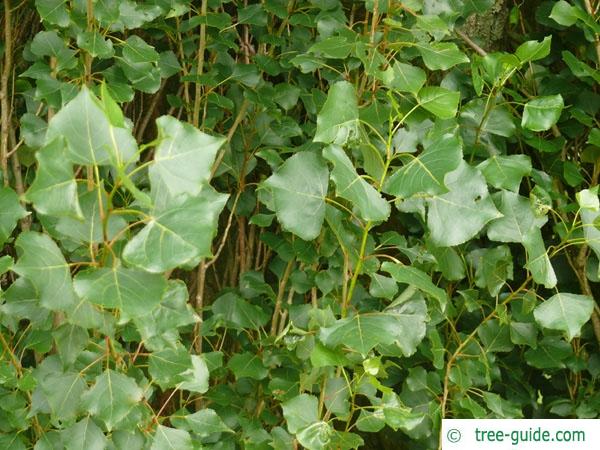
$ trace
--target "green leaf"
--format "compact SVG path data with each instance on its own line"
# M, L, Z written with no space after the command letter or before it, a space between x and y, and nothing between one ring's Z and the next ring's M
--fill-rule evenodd
M474 140L478 138L482 140L490 139L489 134L506 137L510 137L514 135L516 128L513 115L505 105L490 104L481 98L476 98L461 108L460 116L461 120L461 126L468 127L469 134L465 135Z
M415 66L396 61L390 70L389 68L384 75L384 82L389 88L404 92L408 92L416 95L425 83L426 79L426 74L424 70Z
M180 385L181 389L199 393L206 393L209 388L209 372L207 364L203 357L196 355L191 355L191 366L193 366L182 373L181 374L182 381Z
M0 257L0 275L2 275L12 269L13 263L14 263L12 257L8 255L5 255Z
M70 372L62 373L58 371L49 375L38 381L38 386L46 399L53 417L65 421L74 419L80 409L81 397L87 387L82 377L79 373Z
M61 27L66 27L70 24L70 19L67 7L67 0L36 0L35 5L41 19L51 24L57 25Z
M26 210L20 204L17 194L10 187L2 187L0 190L0 247L4 244L10 236L15 228L19 220L27 216L28 214Z
M278 219L283 228L308 241L316 238L320 233L325 214L325 197L327 193L329 174L327 167L315 154L307 152L300 152L287 159L273 175L263 182L263 185L272 191L274 209Z
M585 78L589 77L596 81L596 83L600 83L600 71L593 68L584 62L580 60L572 53L568 51L563 51L561 54L564 62L566 63L573 74L574 75L579 78Z
M372 349L378 345L385 344L390 345L394 343L406 357L412 355L425 335L425 323L427 319L427 308L423 299L413 297L383 312L357 314L353 317L338 320L333 326L320 328L319 338L326 345L330 347L344 346L359 353L364 356Z
M517 345L527 345L533 348L537 348L537 336L538 332L535 324L527 322L522 322L510 321L510 337L512 342Z
M127 163L134 161L137 150L137 145L129 129L112 126L106 113L101 107L101 103L85 86L74 99L61 109L50 121L46 138L48 144L57 137L63 137L66 142L66 156L72 163L86 165L102 165L111 163L119 168Z
M264 366L260 356L256 354L247 352L235 354L230 360L227 367L232 371L237 381L241 378L251 378L257 380L261 380L267 377L268 373L268 369Z
M227 327L237 329L251 329L258 330L267 323L270 318L268 314L263 311L259 306L253 305L235 293L228 292L218 298L211 306L212 311L215 316L224 321Z
M87 346L89 337L87 331L83 328L77 325L68 324L64 324L52 332L58 353L63 363L63 365L67 367L73 364L79 355Z
M415 287L425 294L438 301L441 310L444 311L447 301L447 295L445 290L434 285L429 275L413 266L398 264L387 261L382 264L381 269L389 273L393 277L396 282L407 284Z
M312 45L308 51L327 58L338 59L345 59L350 53L355 44L348 41L345 37L339 36L333 36L325 39Z
M222 420L213 409L206 408L189 415L184 416L183 419L189 430L201 438L205 438L216 433L234 433Z
M531 273L534 281L545 286L546 288L550 289L556 286L557 280L555 272L549 259L541 232L539 228L533 228L523 236L523 245L527 252L527 258L528 262L525 266Z
M148 63L157 63L159 60L159 54L153 47L146 43L143 39L136 35L132 35L125 42L122 49L122 55L124 59L133 64Z
M417 15L416 20L416 25L421 29L429 33L437 42L449 33L448 26L446 22L443 19L436 15L429 15Z
M376 273L370 274L371 282L369 288L369 294L375 297L385 298L390 299L396 295L398 288L396 281L394 279L380 275Z
M497 247L477 249L468 254L472 264L476 268L475 277L475 282L478 287L483 288L487 288L491 296L497 296L506 282L513 279L513 258L509 246L503 245Z
M105 224L102 216L109 210L108 205L108 196L103 189L88 190L82 183L78 188L79 194L78 204L81 210L83 220L66 216L59 216L55 229L59 233L66 239L83 244L96 243L102 243L105 239L110 240L122 236L122 232L127 226L127 222L122 216L115 214L110 214ZM102 206L99 205L102 200Z
M523 177L530 174L532 169L531 160L527 155L511 155L507 156L495 155L487 159L477 166L484 176L487 182L497 189L507 189L514 192L518 192Z
M494 417L501 418L501 419L522 418L523 414L520 408L515 404L503 398L498 394L491 392L483 392L483 398L486 405L494 414Z
M395 430L400 429L407 433L422 423L426 416L421 413L416 413L401 403L397 395L391 392L388 392L383 394L383 412L386 424Z
M442 119L449 119L455 117L460 99L460 93L457 91L451 91L442 87L428 86L421 89L418 96L419 104L428 111L432 113L436 116Z
M450 192L427 200L429 207L427 217L427 222L434 245L442 247L459 245L474 237L490 221L502 216L495 207L488 192L485 180L478 170L463 162L460 167L445 177L445 183ZM448 224L453 224L449 228Z
M573 353L572 346L557 336L545 336L539 343L538 347L527 350L524 355L526 362L530 365L539 369L558 369L565 368L564 360L570 357Z
M219 194L207 184L198 197L193 197L184 195L172 198L168 195L158 200L145 227L126 244L123 253L123 258L127 263L150 272L160 273L184 265L196 265L200 259L212 255L211 248L212 241L217 231L218 219L229 195Z
M357 95L354 86L350 83L346 81L339 81L331 86L326 101L317 117L317 126L314 141L316 142L331 143L343 145L358 134L359 130L359 116Z
M161 78L168 78L176 74L181 70L181 66L177 57L173 51L169 50L160 53L159 67Z
M569 341L580 335L581 328L590 318L592 314L594 306L594 300L588 296L565 293L558 293L547 300L535 308L534 312L534 316L537 323L546 328L557 330L565 332Z
M348 360L345 356L343 352L329 349L319 342L316 342L311 353L310 358L311 363L315 368L331 366L343 366L349 364Z
M68 428L62 432L62 437L65 444L65 450L103 450L107 448L108 442L101 429L95 424L93 420L87 417Z
M168 427L161 425L159 425L156 430L150 450L193 450L194 446L190 435L187 431Z
M323 450L327 448L333 434L333 430L327 422L322 421L318 421L298 431L296 437L299 443L305 448L309 450Z
M143 391L137 384L134 379L110 369L107 369L100 375L96 377L94 386L82 396L82 401L85 409L94 417L102 421L108 431L112 431L119 423L125 419L130 412L143 398Z
M521 123L522 127L534 131L544 131L549 129L556 124L564 107L563 97L559 94L550 96L540 97L528 102L525 106Z
M66 310L73 306L75 299L69 267L58 247L49 236L36 232L28 231L20 234L16 241L16 245L19 256L17 263L13 267L14 272L30 281L34 286L39 295L40 304L44 307L51 310Z
M83 31L77 35L77 43L78 47L84 49L94 58L104 59L111 58L114 54L113 43L109 40L105 40L103 36L97 31Z
M456 44L449 42L436 42L431 44L421 43L417 44L417 49L421 55L426 66L431 70L447 70L458 64L469 62L469 58L464 53L460 51Z
M364 179L358 175L351 161L342 148L336 145L330 145L323 150L323 156L328 160L333 163L334 168L330 175L336 185L336 195L353 203L359 211L359 214L364 220L377 222L387 220L390 213L390 207L386 200L368 183Z
M180 380L179 375L187 370L191 367L191 363L190 356L184 347L180 345L173 349L166 349L152 353L149 357L149 371L150 375L155 382L164 389L164 388L177 385Z
M295 434L300 430L318 422L319 418L318 413L318 399L314 396L306 394L301 394L283 403L282 406L283 414L287 424L288 431Z
M551 47L552 36L546 36L541 42L535 41L527 41L522 44L516 49L515 54L520 60L522 64L526 62L534 61L545 58L550 53Z
M491 222L488 227L487 233L490 240L502 242L514 242L521 243L525 242L526 236L534 230L539 229L548 221L546 216L539 217L535 215L531 202L526 198L515 193L504 190L493 195L494 202L503 216Z
M582 14L585 14L581 9L568 3L567 1L561 0L556 2L549 17L561 25L566 26L571 26L575 24Z
M137 63L123 59L119 61L119 66L130 82L132 86L136 89L146 93L153 94L157 92L160 88L161 82L161 73L159 68L153 63L145 62Z
M119 308L127 317L142 316L148 314L158 305L167 286L166 280L162 275L150 273L135 269L128 269L121 267L105 268L92 269L80 272L76 276L74 282L75 291L82 299L107 308Z
M330 443L328 444L334 448L338 448L341 450L349 450L354 449L363 448L364 444L364 441L361 436L355 433L339 431L334 430Z
M189 124L184 123L170 116L162 116L156 120L159 136L159 144L155 149L154 163L150 166L149 174L153 189L167 189L172 196L183 194L198 195L209 180L213 163L217 152L226 140L220 137L214 137L206 134Z
M41 149L35 154L38 161L38 168L36 172L36 177L26 193L27 200L32 202L37 212L46 215L61 217L73 217L79 220L84 218L78 201L77 186L73 172L73 165L67 157L67 151L62 138L57 138Z
M485 322L477 328L477 333L486 351L494 353L497 352L508 352L512 350L514 346L510 339L510 330L508 326L501 324L499 320L493 319Z
M416 157L412 155L406 155L405 159L406 163L389 177L384 187L384 191L401 198L407 198L418 193L426 193L432 195L448 192L443 180L446 174L456 169L462 160L462 142L456 134L447 133L429 143L421 154Z
M145 445L145 440L143 435L139 431L135 430L132 431L128 430L119 430L113 432L111 436L113 444L116 446L116 450L143 450Z

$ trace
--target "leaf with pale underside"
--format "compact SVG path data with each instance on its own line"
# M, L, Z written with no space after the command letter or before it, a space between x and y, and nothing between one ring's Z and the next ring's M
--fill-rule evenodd
M317 117L317 127L314 142L332 143L340 145L344 145L348 140L354 137L358 134L359 119L358 102L355 88L352 84L346 81L340 81L332 85L329 91L326 102Z
M535 308L534 313L535 320L543 327L565 332L569 341L580 335L581 328L590 318L592 314L594 306L594 302L592 298L588 296L565 293L558 293Z
M13 267L13 271L31 282L39 294L39 300L41 305L50 310L67 310L74 304L75 300L69 266L60 250L54 241L47 235L32 231L28 231L20 234L16 241L16 245L19 255L18 261Z
M149 176L153 186L160 182L161 188L165 187L171 195L187 194L196 195L200 193L203 187L209 180L213 162L218 151L225 142L224 138L211 136L202 132L190 124L185 123L169 116L162 116L156 120L159 136L159 143L155 151L154 161L149 170Z
M283 228L295 234L305 240L312 240L319 235L325 215L325 197L327 192L329 175L328 169L319 157L312 153L302 152L294 155L286 160L276 172L263 182L264 186L271 190L273 195L273 203L277 217Z

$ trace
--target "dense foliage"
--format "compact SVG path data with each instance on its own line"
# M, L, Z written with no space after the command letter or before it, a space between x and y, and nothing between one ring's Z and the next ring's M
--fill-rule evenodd
M3 0L1 104L0 273L0 448L5 449L320 449L385 448L436 449L441 418L599 417L600 405L599 308L600 209L597 184L600 170L598 1L410 0L405 1L275 0L249 1L189 0ZM470 26L498 13L501 39L489 43Z

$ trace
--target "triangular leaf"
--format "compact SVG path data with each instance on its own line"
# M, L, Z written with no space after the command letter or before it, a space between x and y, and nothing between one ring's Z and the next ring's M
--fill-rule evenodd
M213 162L217 152L226 140L220 137L214 137L204 133L191 125L181 122L171 116L163 116L156 120L159 136L159 143L155 151L154 162L149 170L149 174L153 189L157 186L167 189L172 196L183 194L198 195L204 186L209 180Z
M294 155L286 160L280 168L262 184L271 190L273 195L273 204L277 217L283 228L295 234L305 240L312 240L319 235L325 215L325 197L327 193L329 173L322 160L313 153L303 152Z
M358 122L359 118L358 103L355 89L353 85L346 81L338 81L330 89L326 101L317 118L317 127L314 142L332 143L340 145L344 145L347 141L358 134Z
M105 425L107 430L110 431L129 414L131 410L136 404L142 400L143 394L142 389L138 387L134 379L110 369L108 369L96 378L94 386L82 397L83 404L87 411L94 417L102 421Z
M534 313L535 320L542 326L546 328L564 331L569 341L580 334L581 327L590 319L594 308L594 302L592 298L588 296L565 293L560 293L553 296L535 308Z
M56 243L47 235L31 231L20 233L16 241L16 246L20 256L13 268L14 272L27 279L34 285L39 295L40 304L49 310L67 310L74 304L75 299L69 267Z

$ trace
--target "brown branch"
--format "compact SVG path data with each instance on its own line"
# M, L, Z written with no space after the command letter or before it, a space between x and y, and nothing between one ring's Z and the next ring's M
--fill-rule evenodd
M457 29L455 32L463 41L477 53L481 56L483 57L487 56L487 52L472 40L462 31Z
M206 23L202 23L200 26L200 33L198 50L197 61L197 68L196 73L198 78L202 75L204 66L206 45ZM196 79L192 120L193 126L198 127L199 125L199 119L201 102L202 86L199 79ZM208 0L202 0L200 16L206 18Z
M11 10L10 0L4 0L4 43L5 47L4 52L4 61L2 73L0 77L0 106L1 112L0 119L1 123L0 150L0 166L5 186L9 185L8 168L8 144L11 120L11 112L9 98L9 83L12 67L13 42L12 33Z

